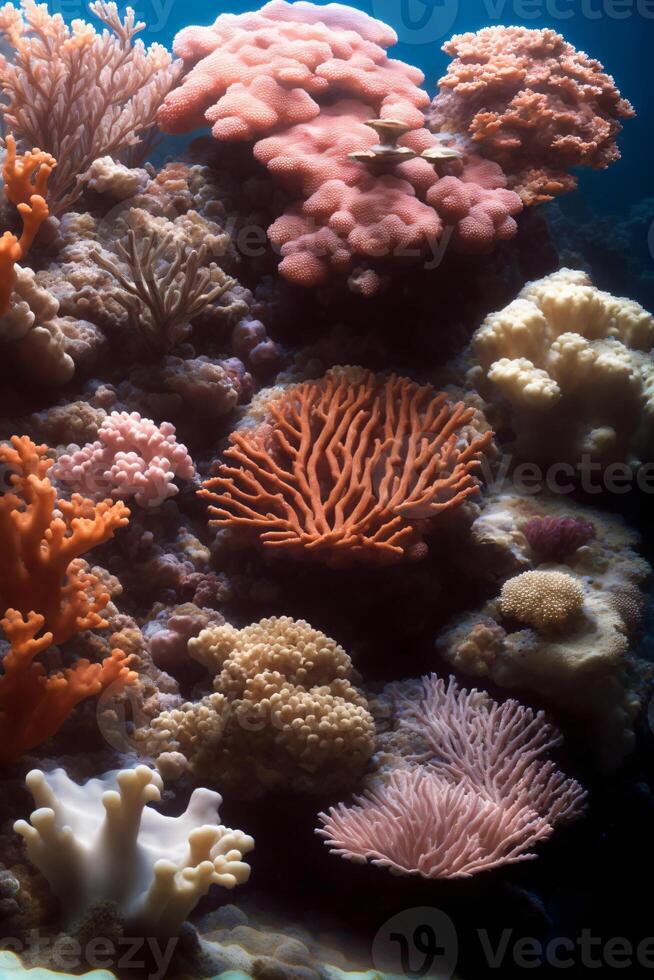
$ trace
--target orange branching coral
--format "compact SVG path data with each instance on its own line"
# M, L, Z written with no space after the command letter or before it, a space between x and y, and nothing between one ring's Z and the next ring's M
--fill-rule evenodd
M127 667L128 657L121 651L116 649L101 663L92 664L87 660L79 660L71 667L50 676L36 658L52 643L53 635L50 631L37 638L45 623L43 616L30 611L25 617L15 609L8 609L0 623L10 644L10 649L2 661L4 671L0 678L0 764L6 765L15 762L27 751L41 744L57 731L75 706L84 698L98 694L111 684L124 685L133 681L137 676Z
M260 425L233 433L227 454L232 464L222 464L218 476L207 480L199 493L210 500L214 526L237 526L257 532L261 543L278 553L319 557L331 564L395 562L424 553L420 542L432 519L446 509L456 507L479 488L474 474L492 438L491 431L480 436L471 425L475 412L461 403L451 403L445 394L396 376L382 378L356 368L329 371L321 381L301 383L267 404L267 419Z
M56 498L56 492L46 474L53 462L45 457L47 446L37 446L26 436L13 436L10 445L0 445L0 460L12 473L10 479L13 489L0 496L0 608L13 608L26 615L34 611L44 617L45 625L55 643L61 643L80 630L106 626L101 614L110 598L94 576L83 570L79 557L95 546L108 540L116 530L127 523L130 511L123 503L109 500L97 503L76 494L68 501Z
M39 229L49 215L49 210L45 197L48 181L56 164L54 158L37 148L20 156L16 153L16 144L12 134L6 137L6 154L2 170L6 198L18 208L23 224L23 231L20 239L7 231L0 238L0 317L8 311L15 280L15 264L24 258L30 248Z

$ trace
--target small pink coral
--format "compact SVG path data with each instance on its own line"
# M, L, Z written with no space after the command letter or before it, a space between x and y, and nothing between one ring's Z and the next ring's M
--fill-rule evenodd
M535 555L541 561L560 562L586 544L595 537L595 528L592 523L572 517L551 516L553 517L536 517L531 519L522 527L522 531Z
M58 481L94 498L104 497L108 494L117 499L134 498L136 503L145 507L155 507L178 492L173 480L177 477L191 479L195 472L193 462L184 445L176 443L174 426L166 421L159 425L135 412L113 412L103 422L98 431L98 440L81 448L74 445L69 448L69 453L61 456L53 468L53 474Z

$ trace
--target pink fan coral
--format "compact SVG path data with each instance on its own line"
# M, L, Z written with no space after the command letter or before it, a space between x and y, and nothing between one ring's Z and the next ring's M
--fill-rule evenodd
M398 699L399 728L425 747L407 760L414 768L399 768L382 777L350 807L341 804L319 815L323 826L318 831L335 853L354 861L368 860L400 874L418 874L428 878L465 878L479 871L536 857L530 848L550 836L556 823L576 817L583 809L585 793L576 781L565 778L543 755L560 742L560 736L544 720L543 712L535 713L512 700L500 705L481 692L460 690L452 677L447 685L433 675L423 678L419 696Z
M155 507L178 492L173 480L177 477L191 479L195 474L193 462L184 445L176 443L174 426L166 421L157 426L152 420L141 417L139 413L113 412L104 419L98 431L98 440L81 448L73 446L70 453L61 456L52 471L56 479L92 496L108 494L121 500L134 497L136 503L146 507Z
M529 520L521 529L527 540L532 551L539 561L547 561L560 562L586 544L595 537L595 526L590 522L571 517L552 516L554 517L535 517Z
M613 78L604 72L602 63L578 51L554 30L496 26L453 37L442 49L454 58L440 84L429 114L430 128L467 134L485 155L499 163L510 176L510 182L528 206L576 188L576 178L569 173L570 168L583 165L602 170L620 157L615 139L621 128L620 119L635 115L629 102L621 98Z

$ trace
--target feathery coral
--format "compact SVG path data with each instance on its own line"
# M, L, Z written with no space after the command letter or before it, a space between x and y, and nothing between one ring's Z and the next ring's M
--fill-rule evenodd
M52 642L53 636L51 632L40 633L45 623L44 616L31 612L25 617L15 609L8 609L0 623L10 644L10 650L2 660L3 672L0 676L0 763L5 765L16 761L27 751L41 744L57 732L76 704L88 697L96 695L110 685L124 686L137 676L128 669L128 657L117 648L101 663L91 663L87 660L79 660L71 667L53 674L47 674L45 668L35 660Z
M620 97L612 77L604 73L601 63L580 52L551 29L495 26L453 37L442 49L454 59L439 82L439 91L427 116L432 129L466 133L487 157L497 161L510 176L510 182L528 206L575 189L577 181L568 171L575 166L588 166L602 170L620 157L614 138L621 131L620 119L635 115L631 104Z
M174 818L160 813L146 804L160 800L163 784L159 775L143 765L132 769L110 772L81 786L72 781L62 768L48 774L33 769L26 778L37 807L28 821L18 820L13 828L25 839L29 860L41 870L64 907L69 921L88 910L95 901L115 902L122 918L141 935L175 935L200 898L215 884L229 890L247 881L251 870L242 858L255 847L252 837L218 824L221 795L204 788L194 790L184 813Z
M122 21L115 3L95 0L89 8L108 27L99 35L92 26L75 19L70 29L60 14L50 15L46 7L31 0L21 0L21 10L9 3L0 9L0 35L4 35L14 50L12 61L0 56L0 88L6 101L0 108L6 123L21 140L40 146L57 157L60 165L49 187L54 213L60 214L78 198L82 190L79 180L97 158L116 154L140 142L139 134L153 124L157 110L179 76L179 63L173 64L167 50L157 43L146 50L142 43L133 39L146 25L135 21L134 11L129 7Z
M188 249L171 234L158 240L155 234L144 234L138 244L134 230L129 229L126 245L119 241L116 246L119 259L127 265L129 276L124 275L118 264L98 251L91 254L97 265L114 276L122 288L115 297L128 312L131 326L142 335L148 346L158 352L168 352L184 339L190 331L190 321L215 302L235 284L235 280L227 276L215 262L207 268L202 268L207 255L207 247L204 243L198 250Z
M11 472L12 489L0 497L0 550L3 556L0 572L0 607L16 609L24 615L34 612L44 617L45 627L52 634L53 642L61 643L77 631L106 625L100 614L110 598L95 577L84 570L76 559L95 546L108 540L117 529L127 524L129 511L122 502L104 501L97 504L76 494L69 500L58 499L47 474L53 462L46 457L47 447L35 445L28 437L13 436L10 445L0 444L0 460Z
M564 777L551 762L544 762L541 757L561 741L557 732L545 723L542 711L536 714L512 700L499 705L482 692L460 690L452 677L447 685L433 675L423 678L417 698L400 697L397 704L399 728L416 736L425 749L405 761L417 767L393 769L389 774L381 775L363 797L357 797L353 806L340 805L320 814L322 828L318 830L333 852L353 861L369 860L400 874L418 874L428 878L457 878L536 857L529 849L551 835L555 824L578 816L584 808L585 794L579 784Z
M320 381L303 383L270 400L264 424L234 432L219 476L207 480L200 494L210 500L214 525L246 528L257 533L263 546L277 553L321 558L332 564L395 562L407 558L435 515L458 506L479 487L473 474L492 440L491 431L480 436L474 429L474 410L448 400L445 394L396 376L385 378L355 369L332 370Z

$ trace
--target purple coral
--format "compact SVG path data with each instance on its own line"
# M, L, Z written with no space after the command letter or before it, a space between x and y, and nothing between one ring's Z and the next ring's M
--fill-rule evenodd
M70 453L61 456L53 468L53 474L57 480L72 487L76 491L95 498L109 496L120 499L134 498L137 504L147 507L155 507L178 492L173 480L177 477L191 479L195 472L193 462L184 445L176 443L174 426L166 421L159 425L135 412L112 412L99 427L97 440L81 448L75 445L69 447Z
M562 561L595 537L595 528L592 523L572 517L550 516L552 517L534 517L527 522L522 529L532 551L540 561Z

